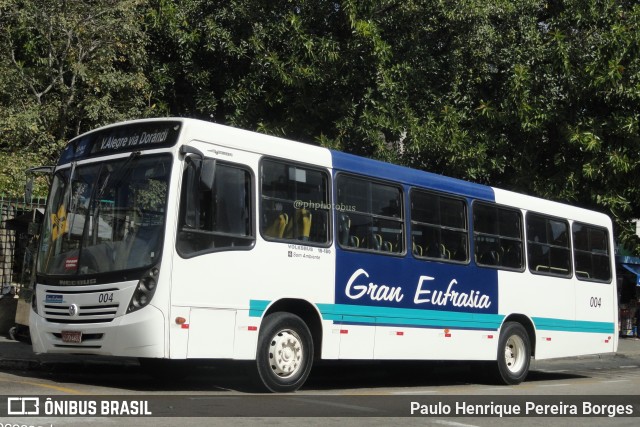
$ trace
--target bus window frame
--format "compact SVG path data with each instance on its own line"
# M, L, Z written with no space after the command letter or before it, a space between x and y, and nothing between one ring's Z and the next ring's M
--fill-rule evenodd
M525 214L523 214L522 210L514 206L474 199L471 205L471 221L474 227L470 231L471 237L472 235L474 254L474 261L477 266L483 268L488 268L521 273L525 271L528 264L527 255L528 253L526 249L527 241L525 231ZM474 218L476 205L482 205L495 208L496 210L501 209L514 212L518 214L520 219L520 242L522 246L521 253L521 266L517 268L509 267L502 265L498 265L484 264L478 261L475 254L476 246L476 236L481 235L492 236L497 238L500 240L504 238L505 239L516 241L516 238L511 237L500 234L493 234L482 232L477 232L475 226L475 222Z
M409 191L409 213L407 217L410 227L408 231L408 237L410 237L413 257L421 261L432 262L442 262L465 266L471 264L471 248L469 210L469 200L463 196L453 194L425 188L412 186ZM463 202L463 214L465 225L464 233L466 237L466 260L462 261L453 259L416 254L413 249L413 231L415 225L428 226L436 227L436 225L414 220L412 213L413 207L413 193L423 193ZM445 229L460 232L462 230L439 225L437 226L440 230Z
M333 184L332 175L330 170L321 166L311 164L287 159L274 156L262 156L259 161L258 168L258 172L259 178L256 182L257 186L257 195L258 205L257 210L258 214L257 223L257 230L262 239L269 242L283 243L322 248L330 248L333 244L333 220L332 209L327 210L327 242L318 242L293 238L282 238L269 236L264 231L269 224L264 224L263 193L263 176L262 172L265 161L270 161L288 166L314 171L325 175L327 184L326 189L327 205L332 206L333 195L332 190Z
M612 249L610 246L610 241L609 230L605 227L580 221L572 221L571 226L572 248L572 252L574 275L577 280L590 283L596 283L609 285L613 282L613 278L615 273L615 269L612 269ZM607 280L603 280L592 278L586 278L577 274L576 257L576 251L574 235L574 226L577 225L599 230L605 232L605 240L607 247L607 257L609 268L609 277ZM582 250L578 250L581 252L586 253L593 253Z
M524 216L525 239L526 247L526 264L530 273L533 274L559 278L562 279L572 279L574 275L573 243L571 221L567 218L546 214L531 210L528 210ZM534 269L530 261L529 234L528 230L529 218L530 215L535 215L550 220L554 220L565 223L567 226L567 233L569 256L569 266L570 270L564 275L552 273L553 272L538 271ZM534 244L545 245L552 247L561 247L556 245L551 245L547 243L542 244L534 242ZM551 265L547 267L551 269Z
M354 211L348 210L339 212L340 214L347 213L354 213L360 215L367 215L371 218L378 218L384 220L393 220L398 222L402 227L400 235L402 239L403 251L397 252L349 246L343 245L338 238L336 243L341 249L354 252L391 256L399 258L405 257L408 253L407 244L407 229L408 231L407 216L405 206L406 202L405 189L401 183L352 172L338 171L335 176L333 182L335 196L334 203L338 205L342 204L343 202L338 201L338 184L341 177L351 178L362 181L387 186L399 190L400 196L399 209L400 207L400 216L397 220L392 217L378 215L368 212Z
M178 243L180 239L179 234L181 231L180 227L184 225L183 206L188 201L183 199L186 190L184 173L186 172L186 164L191 156L186 156L182 163L183 163L182 173L178 177L180 181L180 188L177 201L178 209L176 220L175 249L176 253L183 259L189 259L212 253L235 251L250 251L255 247L257 238L255 213L256 209L251 205L249 211L252 216L250 223L252 235L246 237L247 240L252 239L251 244L244 246L227 246L196 251L186 254L178 248ZM200 175L202 167L202 163L207 160L215 162L216 167L222 165L236 168L249 173L251 181L249 199L252 205L255 203L256 189L256 178L253 169L248 165L244 163L231 162L211 157L202 157L200 166L198 167L196 180L199 189L200 185ZM215 235L217 232L198 231L204 234L208 234ZM192 195L187 195L187 199L192 199ZM200 157L196 155L192 157Z

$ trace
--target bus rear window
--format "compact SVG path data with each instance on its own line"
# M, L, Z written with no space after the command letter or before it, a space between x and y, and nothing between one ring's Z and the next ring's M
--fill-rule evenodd
M572 229L574 244L574 255L575 271L576 277L580 280L598 281L607 282L611 281L611 266L607 231L603 228L578 223L574 223Z

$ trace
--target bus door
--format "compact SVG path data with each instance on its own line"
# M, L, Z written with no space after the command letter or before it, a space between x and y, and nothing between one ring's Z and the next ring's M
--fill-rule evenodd
M256 156L223 148L214 150L209 146L204 146L202 152L214 153L216 158L189 154L185 158L181 185L174 266L172 274L172 285L170 326L171 358L230 358L234 356L237 308L248 304L248 298L243 298L254 279L251 269L245 268L249 263L255 240L254 187L254 169L250 165L257 162Z

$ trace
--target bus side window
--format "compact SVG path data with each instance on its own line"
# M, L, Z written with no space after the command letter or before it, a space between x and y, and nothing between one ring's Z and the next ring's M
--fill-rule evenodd
M329 242L328 174L323 171L275 160L267 159L262 162L261 169L261 230L264 237L269 240L293 240L323 244Z
M216 250L225 250L252 247L254 240L251 201L252 178L249 171L237 165L206 159L201 167L198 162L189 162L183 176L180 216L177 244L177 249L181 256L192 256Z
M611 268L611 264L607 230L604 228L578 223L573 223L572 227L574 252L575 275L580 280L608 282L612 279Z
M482 202L474 202L473 207L475 255L477 265L519 270L524 267L523 256L522 215L519 210Z
M400 254L404 252L404 227L402 209L402 193L399 187L385 183L373 182L369 179L340 174L337 178L337 205L346 210L338 215L339 221L339 243L343 248L368 250L379 252Z
M468 249L468 230L466 216L466 204L464 200L433 192L416 189L412 189L410 196L411 200L412 253L418 258L434 259L458 262L467 262L469 258Z
M531 212L528 212L526 216L528 262L530 271L534 273L558 276L569 278L572 273L570 248L568 234L569 226L566 220L556 218Z

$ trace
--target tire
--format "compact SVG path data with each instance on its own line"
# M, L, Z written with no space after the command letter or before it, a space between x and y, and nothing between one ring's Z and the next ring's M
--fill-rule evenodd
M503 327L499 337L496 367L496 379L501 382L508 385L516 385L521 383L526 377L529 370L531 355L531 346L529 337L525 329L520 323L514 322L506 322Z
M314 350L311 334L305 322L297 316L289 313L277 312L265 317L259 334L255 368L257 372L256 384L262 391L279 392L292 392L300 388L306 380L312 367Z

